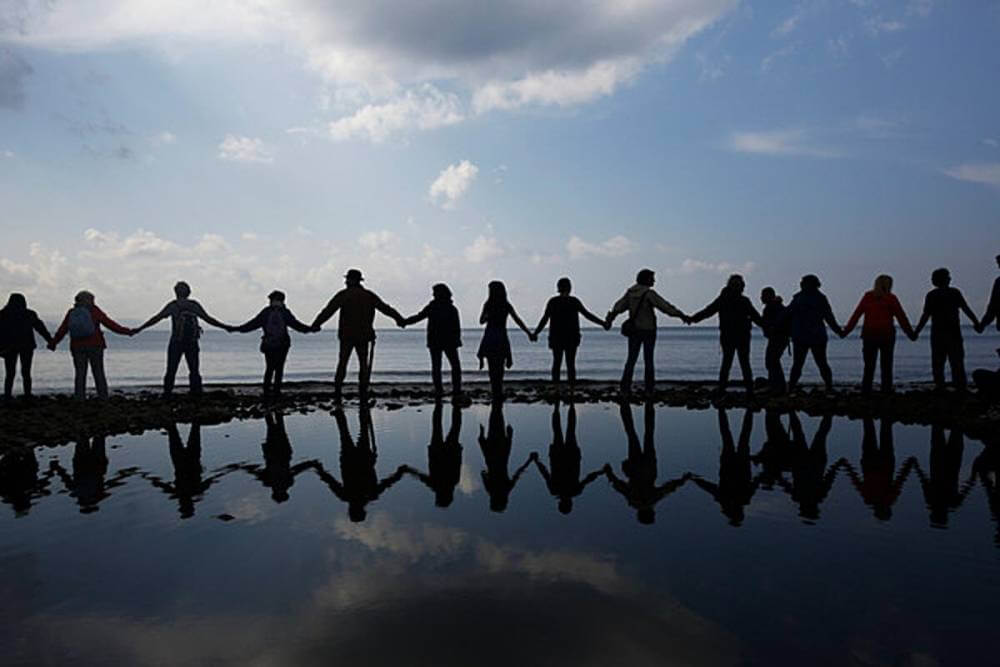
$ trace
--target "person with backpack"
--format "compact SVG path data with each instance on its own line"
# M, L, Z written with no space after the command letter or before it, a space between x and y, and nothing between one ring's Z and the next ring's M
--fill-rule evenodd
M621 332L628 340L627 357L621 380L620 390L623 397L630 396L635 365L641 348L643 353L645 389L647 396L653 392L655 384L654 350L657 332L657 324L654 308L670 316L678 318L688 324L690 320L687 315L668 302L652 289L655 282L655 273L649 269L642 269L637 273L636 284L627 289L625 293L608 312L605 321L605 327L609 329L618 314L628 312L629 316L621 328Z
M289 327L301 333L311 333L314 329L299 321L285 305L285 293L275 290L268 295L269 305L260 311L254 318L242 325L226 328L232 332L246 333L262 328L260 350L265 356L265 370L263 378L263 392L265 396L273 394L277 395L281 393L284 367L291 344L291 339L288 332Z
M192 395L199 395L202 390L202 380L199 369L199 339L202 331L198 320L200 319L213 326L228 331L232 328L210 316L197 301L190 299L191 288L186 282L180 281L173 287L176 298L165 305L163 309L135 330L138 333L169 317L171 318L171 335L167 351L167 364L163 384L163 394L167 399L172 395L177 371L182 357L186 360L189 374L189 388Z
M403 326L414 324L427 319L426 342L431 358L432 380L436 399L443 396L442 369L442 355L448 358L451 371L453 397L461 396L462 371L458 348L462 346L460 317L459 312L452 300L452 293L446 284L438 283L432 287L432 300L418 313L401 321Z
M536 338L549 323L549 345L553 358L551 377L553 383L559 383L563 356L565 356L568 382L571 388L576 384L576 354L581 341L580 315L599 326L608 328L605 321L585 308L581 301L576 296L571 296L572 284L569 278L563 277L557 281L557 295L549 299L542 317L534 331Z
M934 288L926 296L922 315L914 330L914 341L930 319L931 325L931 351L933 380L937 390L943 390L945 386L944 375L945 360L950 363L953 386L960 392L966 390L967 380L964 362L964 343L961 330L959 312L965 313L977 331L981 328L979 321L969 306L960 290L950 286L951 280L950 272L945 268L938 268L931 273L931 281Z
M752 325L756 324L763 329L765 323L749 299L744 295L745 281L741 275L732 274L717 298L706 307L689 318L689 323L695 323L718 314L722 359L717 390L720 394L726 389L734 356L738 357L745 387L748 394L753 394L753 375L750 363L750 346Z
M42 336L47 343L51 342L52 338L48 330L35 312L27 308L27 303L23 294L12 293L6 306L0 310L0 354L3 358L5 367L4 400L12 398L13 386L19 360L20 362L23 394L27 399L32 393L32 379L31 370L34 351L36 347L35 332Z
M101 325L120 335L133 336L136 330L122 326L106 315L95 303L95 297L91 292L84 290L77 293L74 300L74 305L67 313L48 346L49 350L55 350L67 333L70 337L70 348L74 364L75 378L75 398L83 400L86 394L86 381L89 366L98 396L103 399L108 398L108 388L104 368L104 351L107 347Z
M762 289L760 298L764 306L761 316L764 323L764 334L768 341L765 351L765 364L768 374L768 385L771 392L777 395L785 394L786 384L782 363L782 356L788 348L790 333L787 321L783 314L786 308L783 303L781 297L777 295L773 287L768 286Z
M338 332L339 354L334 383L334 402L340 403L343 384L351 354L356 354L359 362L359 398L366 404L376 336L373 324L376 310L393 319L398 326L403 327L403 319L399 312L384 302L378 295L362 286L364 278L360 269L349 269L345 275L345 288L336 293L312 322L312 330L318 332L323 324L339 311Z

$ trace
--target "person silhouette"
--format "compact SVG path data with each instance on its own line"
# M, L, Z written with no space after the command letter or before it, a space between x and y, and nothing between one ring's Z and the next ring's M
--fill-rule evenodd
M440 397L444 393L442 379L442 355L447 358L450 366L452 383L452 394L456 397L461 397L462 371L458 348L462 346L459 310L454 305L450 288L441 282L432 287L432 300L418 313L402 320L402 326L408 326L427 319L426 336L426 343L431 359L431 373L435 396Z
M655 441L655 410L652 401L647 400L644 405L644 433L641 445L634 424L631 405L625 402L620 403L620 415L627 440L627 458L620 464L624 479L618 477L609 464L605 464L603 471L614 489L625 498L629 506L636 509L637 521L645 526L655 523L655 507L662 499L678 490L693 476L689 473L660 485L656 483L658 474Z
M947 359L951 369L952 383L959 392L965 391L967 383L964 361L964 346L959 315L960 311L968 317L976 330L980 330L980 324L960 291L956 288L950 286L951 278L949 270L945 268L939 268L932 272L931 281L934 288L927 293L921 317L914 331L915 336L919 336L929 319L931 323L931 349L933 381L938 391L945 389L944 366Z
M994 543L1000 547L1000 444L995 436L991 441L984 442L986 445L974 461L972 467L970 479L966 484L966 488L971 489L973 482L978 479L987 497L988 507L996 528Z
M88 367L92 373L96 390L100 399L108 398L108 387L104 367L104 351L107 346L101 327L102 324L110 330L120 335L133 336L136 330L122 326L106 315L95 303L95 297L90 291L82 290L75 295L73 307L67 313L48 346L49 350L54 350L66 335L70 335L70 348L74 366L74 375L75 397L81 400L86 397L86 383Z
M490 408L488 432L480 423L479 442L486 469L480 472L484 488L489 496L491 511L499 513L505 511L509 503L510 496L521 476L537 455L530 455L511 477L509 473L509 461L512 449L513 435L513 428L505 423L502 402L494 401Z
M979 327L977 327L977 333L982 333L995 319L998 332L1000 329L1000 275L994 281L986 310L980 321ZM998 268L1000 268L1000 254L995 257Z
M551 495L558 499L558 509L563 514L569 514L572 510L574 498L580 496L588 485L603 474L603 467L588 474L581 480L581 471L582 453L576 438L576 414L575 405L571 402L568 408L565 438L562 429L559 402L555 401L551 420L553 439L549 449L549 469L539 460L538 455L534 457L535 464L543 478Z
M109 462L106 453L106 438L102 436L87 437L83 436L77 438L73 453L71 476L57 461L50 462L50 469L56 473L79 506L81 514L88 514L98 511L100 502L110 496L106 489L116 484L106 484L106 476Z
M898 321L904 332L911 340L915 340L916 336L902 307L892 291L893 280L891 276L883 274L876 277L873 289L865 293L840 334L845 339L853 330L863 315L864 321L861 334L864 365L862 388L863 393L869 394L872 389L876 360L881 359L881 392L890 393L894 390L893 381L893 359L896 334L894 320Z
M401 466L391 475L379 481L376 469L377 451L370 411L363 405L359 410L359 434L356 441L352 436L343 410L337 408L334 412L341 444L340 455L341 482L314 463L318 476L339 499L348 504L348 515L350 522L363 522L367 516L366 506L378 499L382 494L400 480L406 471L406 466Z
M765 414L765 431L766 439L757 453L751 456L751 462L762 465L762 470L758 477L759 485L763 488L770 490L777 484L787 490L790 486L784 477L784 473L792 471L794 456L794 450L788 430L781 421L781 413L774 409L766 409Z
M767 339L767 345L765 351L765 366L768 372L768 385L770 392L776 395L784 394L787 388L782 363L782 357L789 346L790 332L788 320L784 315L786 308L783 303L782 298L776 294L773 287L767 286L761 292L760 299L764 306L761 316L764 323L764 334Z
M643 355L645 390L647 397L653 392L655 385L655 373L654 352L657 330L655 309L689 324L690 318L659 295L653 288L655 281L655 273L649 269L641 269L636 276L636 283L627 289L624 295L612 306L605 318L605 327L610 328L617 315L628 312L629 316L621 328L622 335L627 338L627 356L620 384L621 396L631 395L634 368L641 348Z
M202 393L202 378L200 372L200 352L199 341L202 330L199 324L199 319L215 327L228 331L233 331L231 327L210 316L198 302L190 298L191 289L187 282L179 281L174 286L175 299L168 303L160 311L134 330L138 333L169 317L171 321L171 334L168 345L166 370L163 381L163 395L167 398L172 396L176 376L182 356L186 363L189 375L189 392L196 397Z
M183 520L195 515L195 506L215 480L213 478L203 479L203 467L201 461L201 430L199 422L193 421L190 427L186 444L181 438L177 424L173 421L167 424L169 452L174 471L173 496L177 501L179 515Z
M455 488L459 485L461 475L462 448L460 441L462 418L461 408L457 405L452 405L451 422L447 437L444 436L442 423L443 413L443 404L438 400L433 408L431 441L427 449L428 472L424 473L406 465L406 472L414 476L434 492L435 506L443 508L450 506L454 499Z
M800 511L799 516L811 522L819 519L819 508L829 493L836 478L838 467L833 465L827 470L827 438L832 425L832 415L827 414L823 416L810 445L806 441L801 422L793 410L789 416L792 447L792 484L790 492L793 501L798 503Z
M727 386L734 355L738 356L745 388L748 393L753 393L754 387L753 374L750 363L750 348L752 324L756 324L762 328L766 325L748 297L744 296L745 282L741 275L733 274L729 278L720 295L707 306L690 317L688 324L699 322L714 315L718 315L722 356L719 378L718 391L723 393Z
M335 377L334 398L337 403L341 402L342 388L351 354L356 354L359 365L358 379L359 397L363 404L367 403L367 398L376 337L373 325L376 311L393 319L398 326L403 327L403 319L399 312L384 302L378 295L362 286L364 278L360 270L351 268L345 275L345 288L336 293L314 319L311 328L318 332L323 324L339 311L338 329L339 353Z
M549 324L549 345L553 358L551 377L553 383L559 383L563 358L565 357L568 382L572 388L576 381L576 354L581 341L581 336L579 316L583 315L586 319L606 329L610 328L609 324L586 309L577 297L571 296L572 284L569 278L563 277L556 282L558 295L550 298L547 303L543 315L533 333L536 338Z
M807 356L811 353L828 392L833 390L832 371L827 360L827 325L839 336L842 331L836 320L827 297L820 291L821 283L817 276L809 274L802 277L799 292L795 294L783 316L789 320L793 350L793 363L789 378L789 390L793 391L797 386Z
M21 373L23 395L27 398L32 396L32 363L34 351L37 347L35 336L36 331L49 345L53 339L45 325L34 311L29 309L24 295L19 293L10 293L7 305L0 310L0 355L3 359L5 372L4 385L4 399L12 398L13 387L19 360Z
M292 448L285 426L283 413L279 411L267 411L265 415L266 436L262 448L264 467L258 477L264 486L271 489L271 497L274 502L281 503L289 499L289 491L299 473L310 467L310 463L306 462L291 466Z
M488 366L492 397L494 401L503 401L503 385L505 370L513 367L513 359L507 329L507 317L511 317L518 326L528 337L532 343L538 338L529 330L508 299L505 286L502 282L494 280L488 284L488 297L482 308L480 323L486 325L477 353L480 371L486 362Z
M934 423L931 427L931 445L929 457L929 476L917 465L916 471L921 484L926 505L929 511L931 526L943 528L947 527L949 515L960 507L971 488L960 485L960 477L964 447L964 434L958 429L952 428L946 438L944 425Z
M749 504L760 483L753 478L749 443L753 429L753 411L747 408L744 413L738 444L734 444L727 414L721 407L718 411L718 421L722 446L719 463L718 483L711 483L697 475L693 477L694 483L712 496L719 505L722 512L729 520L730 525L737 526L741 525L745 517L745 509Z
M291 344L291 338L288 332L289 327L301 333L310 333L314 331L311 327L299 321L285 304L285 293L276 289L268 295L269 305L263 309L253 318L244 324L226 328L230 331L246 333L259 329L263 330L260 349L265 358L265 369L263 379L263 392L264 396L281 394L284 368Z
M39 479L39 466L33 446L11 447L0 456L0 501L11 506L16 517L27 515L35 499L49 494L48 487L52 473L51 468Z
M849 478L867 506L871 507L876 518L882 521L889 521L892 516L892 509L900 496L904 485L913 467L912 461L907 461L897 475L895 467L895 457L892 418L882 417L877 432L874 418L867 414L863 419L862 452L860 462L861 472L860 476L850 465L846 464Z

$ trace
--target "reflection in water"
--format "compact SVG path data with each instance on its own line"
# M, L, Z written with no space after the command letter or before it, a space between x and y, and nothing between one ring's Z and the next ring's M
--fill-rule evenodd
M918 464L916 466L927 507L930 513L931 525L937 527L947 527L949 513L958 508L972 487L968 485L961 489L960 477L964 445L964 437L960 430L952 429L946 439L944 426L935 425L931 426L931 445L929 459L930 475L926 474Z
M748 506L761 481L753 479L750 452L750 440L753 428L753 412L749 409L744 411L738 445L734 442L726 412L721 407L718 411L718 421L722 447L719 462L718 484L711 483L698 476L693 478L696 485L706 491L719 503L722 513L728 518L731 525L740 526L744 519L744 508Z
M604 471L615 490L624 496L630 506L636 509L638 521L643 524L652 524L655 520L655 506L660 500L676 491L693 476L689 473L658 486L656 482L658 474L655 441L655 409L652 402L647 401L644 406L644 436L641 446L634 424L631 405L624 402L620 404L620 414L627 440L627 459L620 464L625 479L618 478L609 464L605 464Z
M872 508L875 517L886 522L891 519L893 507L900 496L906 480L914 468L915 459L908 459L897 473L895 466L895 455L892 418L880 418L880 426L877 434L874 417L865 416L863 420L863 434L860 464L861 474L845 459L840 462L866 505Z
M312 464L318 476L339 499L348 504L348 516L353 523L363 521L367 515L366 506L401 479L405 471L405 467L401 466L390 476L380 481L375 468L377 457L377 450L370 410L366 407L359 409L359 434L356 440L351 435L345 413L339 409L334 412L341 442L340 459L341 475L342 481L338 481L317 462Z
M828 470L826 466L828 458L827 453L827 440L832 424L832 415L824 415L810 445L808 444L800 420L794 411L788 416L791 431L792 481L790 488L786 486L794 501L798 503L801 517L811 521L819 519L819 507L828 495L836 478L838 467L833 466Z
M581 470L582 454L576 438L576 411L574 403L570 403L567 414L567 426L564 438L562 427L559 402L554 405L551 421L552 425L552 443L549 449L549 469L542 463L536 454L534 458L537 467L545 482L550 493L558 499L558 510L565 515L571 512L574 498L582 494L586 487L603 473L603 469L598 469L590 473L581 481Z
M19 447L6 452L0 459L0 500L13 508L16 516L22 516L27 514L35 499L48 495L48 484L54 472L50 469L39 479L39 466L34 449L29 447Z
M987 500L995 525L996 530L994 541L996 545L1000 547L1000 442L993 442L984 449L975 460L973 464L971 478L968 483L969 487L978 480L987 496Z
M482 473L483 484L490 498L490 509L495 512L503 512L508 506L510 495L520 478L535 456L530 456L516 471L512 478L509 474L509 462L513 441L513 428L505 423L502 401L494 401L490 410L488 432L480 425L479 442L486 468Z
M108 489L121 484L123 479L129 475L128 471L119 472L109 483L105 481L108 465L108 460L105 449L105 437L100 436L92 438L79 437L74 448L72 463L72 474L68 473L59 463L54 461L50 463L50 469L56 473L71 496L75 498L82 514L87 514L98 511L100 502L110 496Z
M167 482L155 475L143 475L155 487L177 501L179 514L182 519L191 518L195 513L195 506L214 483L226 473L218 472L205 478L201 461L201 425L194 421L190 426L186 443L182 439L177 423L169 423L166 428L168 439L168 450L174 473L174 482Z
M452 403L451 421L447 439L443 434L443 403L439 400L435 405L432 415L431 441L427 449L428 470L426 474L406 465L406 472L416 477L435 493L435 506L444 508L452 504L456 487L459 483L461 475L462 447L459 441L461 432L462 419L461 406Z

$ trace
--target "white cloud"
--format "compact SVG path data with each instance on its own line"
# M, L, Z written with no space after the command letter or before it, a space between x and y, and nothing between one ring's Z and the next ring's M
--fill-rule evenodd
M465 117L459 99L456 95L443 93L433 86L425 84L416 91L410 91L386 103L365 105L352 114L329 123L327 129L329 137L338 141L361 138L377 143L385 140L395 133L411 129L427 130L461 122Z
M905 52L905 50L901 48L890 51L885 54L881 54L879 57L886 69L892 69L901 59Z
M496 109L508 110L532 104L567 106L588 102L602 96L612 95L618 85L632 80L639 72L639 63L635 58L596 63L584 70L557 71L553 70L530 74L514 81L492 81L479 88L473 96L473 108L478 114Z
M794 54L798 47L798 43L793 43L779 49L770 53L763 58L760 65L761 71L765 73L770 71L776 61Z
M170 145L176 143L177 137L169 131L165 130L149 138L151 144L154 146Z
M257 241L259 237L257 233L253 232L245 232L241 234L241 239L245 241Z
M748 274L752 272L756 265L754 262L745 262L742 264L735 264L728 262L714 262L689 258L685 258L677 268L670 268L665 271L668 275L685 275L702 272L725 274L735 273Z
M966 163L944 170L944 173L955 179L974 183L987 185L1000 188L1000 163Z
M495 237L487 237L480 235L468 246L463 251L464 256L467 261L471 263L481 263L503 256L505 251L501 245Z
M3 150L2 153L3 157L7 158L11 158L15 157L15 153L9 150Z
M265 147L262 139L227 134L223 141L219 144L217 157L221 160L251 163L273 163L273 156Z
M632 253L634 245L626 236L618 235L599 243L593 243L585 241L579 237L574 235L566 242L566 249L571 259L581 259L593 256L602 257L620 257Z
M935 0L910 0L907 6L907 14L920 16L922 18L926 18L933 10Z
M376 252L397 245L399 241L399 237L394 233L388 230L381 230L365 233L359 238L358 242L361 247L371 252Z
M983 144L991 148L996 148L1000 147L1000 141L994 138L984 138L982 141Z
M862 114L855 119L855 126L862 132L874 138L885 138L893 135L900 129L901 123L898 121L874 115Z
M467 160L463 160L460 162L446 167L430 185L428 193L431 201L446 209L452 209L460 198L468 189L477 176L479 170L476 165Z
M906 27L904 23L898 20L892 19L886 19L881 16L873 16L865 20L863 25L866 31L872 35L877 36L882 33L891 33L901 31Z
M736 152L769 155L805 156L818 157L836 157L836 152L829 149L814 145L810 141L807 132L801 129L782 129L778 130L751 132L736 132L731 135L727 143L727 149Z

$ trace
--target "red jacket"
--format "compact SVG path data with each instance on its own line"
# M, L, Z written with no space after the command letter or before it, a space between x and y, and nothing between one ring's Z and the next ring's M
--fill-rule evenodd
M894 319L898 320L905 333L909 335L912 331L911 325L896 296L890 293L886 294L880 294L873 291L867 291L864 295L846 325L844 331L845 335L851 332L863 314L864 320L861 336L865 339L880 341L891 340L895 335Z
M71 339L70 350L95 347L103 349L107 347L105 339L100 327L102 323L115 333L128 336L132 330L117 323L111 319L97 306L93 305L89 308L95 327L95 333L87 338ZM70 311L68 311L53 338L53 344L57 344L65 337L68 332Z

